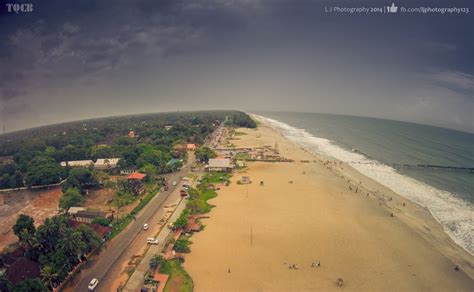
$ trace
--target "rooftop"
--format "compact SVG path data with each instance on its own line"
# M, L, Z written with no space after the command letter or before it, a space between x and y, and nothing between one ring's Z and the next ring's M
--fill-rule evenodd
M209 161L208 166L211 168L232 168L231 162L230 159L223 158L225 159L209 159Z
M146 176L147 175L142 173L136 172L134 173L133 173L127 176L127 179L132 180L143 180Z

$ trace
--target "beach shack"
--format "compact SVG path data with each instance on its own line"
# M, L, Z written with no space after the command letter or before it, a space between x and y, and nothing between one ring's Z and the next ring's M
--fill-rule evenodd
M232 171L234 167L231 163L231 160L227 158L218 158L214 159L209 159L208 166L207 164L206 169L210 172L230 172Z

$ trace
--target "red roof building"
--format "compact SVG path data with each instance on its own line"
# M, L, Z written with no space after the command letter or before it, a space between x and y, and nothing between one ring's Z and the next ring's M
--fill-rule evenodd
M75 221L71 221L71 225L74 229L79 227L81 225L85 225L89 227L95 231L99 236L101 239L105 239L109 234L112 230L112 228L111 227L103 226L99 224L86 223L82 222Z
M187 150L190 151L195 151L196 149L196 145L194 144L187 144Z
M127 176L127 179L130 180L143 180L146 176L146 174L140 173L138 172L134 172L136 173L133 173Z

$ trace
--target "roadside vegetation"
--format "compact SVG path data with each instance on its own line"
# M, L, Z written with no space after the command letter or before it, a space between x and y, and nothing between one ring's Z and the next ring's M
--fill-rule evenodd
M159 269L160 273L170 275L164 289L165 292L179 291L182 292L189 292L193 291L194 284L192 279L182 266L182 260L176 259L164 261Z

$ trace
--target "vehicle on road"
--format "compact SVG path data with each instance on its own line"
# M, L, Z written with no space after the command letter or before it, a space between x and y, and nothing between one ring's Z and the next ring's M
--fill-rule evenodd
M173 181L172 185L175 186L177 185L177 182L175 181Z
M158 244L158 240L154 238L147 238L147 243L150 244Z
M149 228L149 226L146 222L143 226L143 230L148 230Z
M88 286L88 290L93 291L97 286L99 282L97 278L93 278L89 284Z

